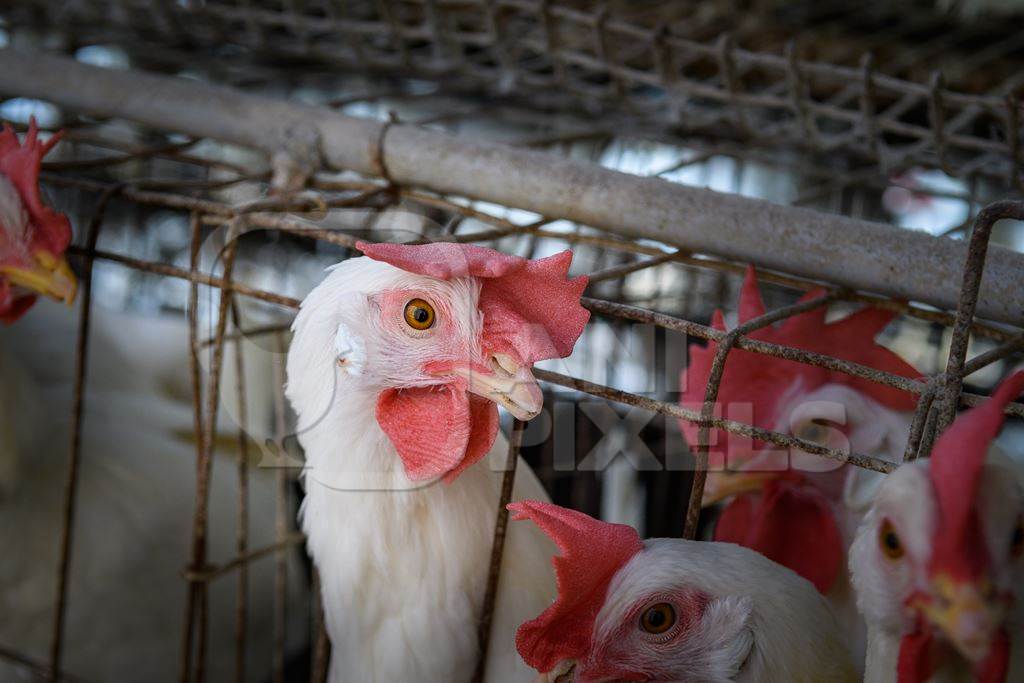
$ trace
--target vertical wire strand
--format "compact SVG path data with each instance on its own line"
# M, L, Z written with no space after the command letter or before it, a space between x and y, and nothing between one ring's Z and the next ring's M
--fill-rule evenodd
M198 445L196 498L192 534L192 554L191 571L202 572L206 566L209 498L209 486L212 470L221 374L226 326L229 315L228 309L232 296L232 289L222 287L219 294L216 328L213 345L202 432L203 436ZM209 621L208 587L206 580L191 581L190 596L186 606L186 652L190 652L194 622L197 627L196 636L194 679L199 683L205 680L205 666ZM231 283L241 219L236 219L229 222L223 254L222 276L225 283ZM182 676L183 680L189 680L189 664L186 659Z
M694 448L695 460L694 471L682 538L695 539L703 501L709 457L709 441L710 423L727 359L739 336L768 326L783 319L827 305L836 298L836 293L829 293L771 311L743 322L728 333L718 345L709 374L704 402L701 412L702 421L698 434L698 443Z
M85 399L85 390L88 360L88 341L91 321L92 279L95 252L101 227L109 201L122 188L115 186L105 191L99 199L93 216L88 228L81 287L81 308L77 333L71 424L71 432L62 511L56 593L49 664L51 681L56 681L60 674L65 632L68 583L72 550L79 473L81 457L81 446Z
M936 400L935 406L936 416L934 429L926 430L924 442L929 450L936 435L952 423L955 416L963 383L965 362L971 335L971 327L978 301L988 250L990 236L996 222L1004 218L1024 220L1024 202L1006 200L990 204L980 211L976 218L970 238L964 263L961 288L955 320L953 326L945 373L945 382Z
M198 469L200 454L204 449L203 438L202 378L200 372L197 322L198 308L198 261L202 223L200 215L193 211L190 216L190 285L187 314L189 343L189 367L191 391L191 398L193 406L193 428L196 441ZM183 622L182 649L179 667L179 682L186 683L190 676L190 668L192 657L195 599L195 585L190 582L186 588L185 618Z
M277 542L283 542L288 533L288 497L287 458L284 442L286 429L284 392L285 374L284 369L285 355L285 346L282 332L277 332L274 336L275 341L274 370L274 401L275 439L277 452L275 529ZM285 661L287 602L287 570L288 550L283 544L276 554L274 616L273 678L276 683L285 683Z
M487 580L477 636L479 647L479 656L473 678L473 683L482 683L486 672L486 663L491 637L491 628L496 601L506 537L509 513L506 507L511 500L525 422L514 419L501 486L493 536Z
M234 342L235 360L239 457L238 466L238 512L236 538L236 551L239 557L245 556L248 550L248 527L249 523L248 500L248 471L249 463L248 440L248 419L247 392L243 346L245 337L242 333L242 327L237 301L232 299L231 306L232 323L236 333ZM246 668L247 616L248 562L239 567L236 588L235 638L235 680L240 683L245 680Z

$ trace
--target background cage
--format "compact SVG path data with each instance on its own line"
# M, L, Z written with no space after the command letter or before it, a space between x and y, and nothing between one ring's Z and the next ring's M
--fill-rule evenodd
M1018 361L1024 345L1024 258L991 241L1022 251L1021 223L1024 186L1024 37L1000 17L965 18L921 2L875 3L853 9L822 2L619 3L499 1L137 3L121 2L21 3L3 8L6 49L0 55L1 114L23 125L31 111L45 127L69 129L43 176L56 204L72 216L83 288L54 622L49 656L0 643L0 654L43 677L61 664L68 578L74 570L75 493L81 467L80 430L88 424L86 364L92 299L135 310L186 313L198 465L192 541L182 564L188 599L179 678L203 680L208 620L207 584L231 573L238 579L236 676L295 676L287 642L308 646L311 679L322 680L329 647L317 607L315 575L308 605L295 605L287 584L301 536L294 528L297 467L274 467L274 541L257 547L249 542L245 494L252 458L299 463L281 391L270 392L262 426L248 403L246 360L261 352L279 359L292 311L325 265L349 256L357 235L381 238L396 226L413 236L484 244L521 255L542 255L571 244L574 270L592 277L585 304L606 326L586 332L571 363L536 375L574 402L587 395L659 414L641 433L644 443L683 445L675 420L681 418L886 471L892 463L848 454L678 407L672 379L685 362L686 336L717 341L721 360L734 347L843 371L920 395L906 458L926 453L936 432ZM930 376L927 381L907 380L839 360L757 341L744 335L812 307L865 302L903 312L885 340ZM702 476L683 469L640 474L643 499L626 504L649 535L696 534ZM234 556L209 558L206 546L211 469L225 411L238 428L239 532ZM558 443L515 425L511 432L556 500L591 513L611 511L606 481L596 471L561 471L553 461ZM265 671L256 672L244 655L248 566L274 560L274 647ZM706 326L714 308L730 309L746 262L760 266L771 312L726 334ZM286 632L288 602L312 614L310 636ZM583 457L601 438L600 432L581 419L573 451ZM793 304L799 294L824 284L827 294L809 303ZM643 346L626 322L656 329ZM271 359L268 385L281 388L281 364ZM174 82L145 78L135 70L187 76ZM928 229L934 236L898 232L883 223ZM77 66L28 52L73 55ZM704 188L773 201L773 206L709 191ZM461 174L433 178L433 162ZM202 81L231 87L231 91L203 89ZM661 178L637 180L606 169ZM487 609L479 635L486 648ZM220 377L232 367L235 387ZM552 194L535 192L540 177Z

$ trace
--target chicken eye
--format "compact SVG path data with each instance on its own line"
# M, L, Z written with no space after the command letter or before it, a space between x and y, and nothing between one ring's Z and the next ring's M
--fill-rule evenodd
M1020 557L1024 552L1024 517L1019 517L1011 538L1011 556L1015 558Z
M417 298L409 301L406 305L404 311L404 317L407 324L415 330L426 330L433 326L435 319L435 312L431 304L422 299Z
M892 524L889 520L885 520L880 528L879 537L879 544L883 552L889 559L896 560L901 558L905 555L905 550L901 541Z
M667 631L675 624L676 616L674 608L669 603L658 603L645 610L641 616L640 625L645 632L653 634L661 634Z

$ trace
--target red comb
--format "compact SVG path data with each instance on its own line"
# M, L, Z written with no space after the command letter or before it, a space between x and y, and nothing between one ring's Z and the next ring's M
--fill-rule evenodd
M1004 407L1024 391L1024 371L1019 371L1004 381L987 401L959 416L955 421L938 439L932 451L929 470L940 513L940 521L934 537L931 569L948 573L959 580L977 578L986 567L988 558L979 524L976 502L977 491L989 447L998 434L1005 420Z
M638 534L632 527L598 521L580 512L537 501L522 501L507 505L516 520L530 519L558 545L562 554L551 559L555 568L558 596L555 602L536 618L521 625L516 634L516 646L525 662L540 672L550 671L562 660L579 658L589 650L596 617L604 601L609 583L615 575L643 546Z
M589 312L580 305L579 299L587 284L587 277L566 278L573 253L566 251L543 259L531 260L472 245L437 243L410 245L387 243L368 243L360 241L356 246L367 256L410 272L442 279L472 276L482 279L479 306L484 315L483 336L491 352L508 353L529 364L543 359L569 356L589 317Z
M913 410L916 398L909 393L842 373L787 360L736 349L730 352L720 386L717 402L726 418L730 404L747 404L753 407L753 425L769 429L775 428L780 417L781 401L789 388L799 383L805 393L829 383L844 384L893 409ZM748 336L755 339L833 356L906 377L916 378L920 373L894 353L876 343L873 338L895 317L896 313L869 306L835 322L825 323L826 307L820 308L789 318L778 326L761 329ZM682 392L681 403L686 406L702 405L707 382L717 345L713 342L704 347L693 344L689 347L690 361L681 378ZM749 267L741 291L739 302L739 322L743 323L764 313L765 309L753 267ZM711 452L736 454L749 448L749 439L719 432L717 447L712 447ZM681 428L690 444L697 444L698 426L681 420ZM716 329L725 330L724 315L716 310L711 325ZM807 293L801 301L822 295L820 290Z
M17 191L34 227L31 247L42 248L55 255L63 254L70 242L71 229L67 218L43 204L39 194L38 177L43 158L61 138L63 131L54 134L44 142L39 140L37 127L33 117L23 143L19 143L17 136L11 127L5 124L0 135L0 173L10 181Z

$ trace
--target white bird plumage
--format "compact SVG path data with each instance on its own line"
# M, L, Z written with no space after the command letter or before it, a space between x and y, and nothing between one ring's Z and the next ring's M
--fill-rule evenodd
M115 312L93 303L82 447L68 597L64 661L67 671L90 680L164 680L181 651L180 629L186 585L180 573L188 558L195 484L195 447L191 406L187 399L187 326L182 319ZM0 334L0 517L0 544L7 552L0 575L0 643L46 662L51 633L63 491L67 470L76 317L60 304L41 300L24 318ZM235 442L235 427L226 416L221 422L222 445L211 478L209 560L220 564L235 555L237 479L225 445ZM260 680L269 666L273 632L273 596L265 587L273 583L274 565L264 561L249 566L248 680ZM234 673L235 582L230 575L210 584L210 620L207 673L214 680L228 680ZM274 542L274 481L257 469L249 479L250 548ZM287 589L290 605L301 605L306 589L298 556L290 552ZM246 373L252 388L257 375L269 375L269 367L250 355ZM291 609L287 627L292 635L303 631L306 619L302 609ZM17 666L0 660L0 680L12 680L22 675ZM301 644L295 636L289 640L289 655Z
M861 524L850 552L850 565L858 606L867 622L868 640L865 683L896 683L900 639L912 625L913 615L903 602L915 590L929 591L928 575L925 568L931 553L932 537L939 513L928 474L929 460L919 460L902 466L886 478L873 505ZM1024 510L1024 496L1021 492L1021 471L997 447L992 446L977 498L983 502L982 525L999 569L996 580L1004 586L1024 586L1024 562L1007 557L1008 542L1015 524ZM1008 620L1012 644L1008 681L1024 680L1024 611L1019 600ZM879 545L879 529L885 520L892 520L910 561L895 563L884 557ZM964 660L952 658L947 669L937 671L928 683L947 683L972 679Z
M1020 466L1004 455L994 441L1004 421L1003 407L1024 389L1024 371L1007 378L988 401L961 415L937 440L929 458L905 463L885 478L856 536L848 557L859 607L868 625L867 682L938 683L971 679L987 683L1000 683L1024 679L1024 614L1019 593L1024 581L1024 491Z
M330 681L468 681L478 657L476 629L482 606L501 478L507 447L500 434L489 455L448 483L411 481L397 452L375 417L376 398L383 389L409 382L422 385L430 381L410 377L399 368L403 363L420 364L432 354L429 344L395 344L382 335L374 295L391 290L413 290L446 302L463 334L470 338L479 320L477 301L479 287L471 277L445 281L413 274L365 257L339 263L305 299L293 326L294 336L289 352L287 394L298 416L298 437L306 452L305 497L300 515L309 550L321 575L326 622L332 645ZM518 525L508 533L487 665L488 681L529 680L530 671L514 651L512 635L517 624L549 603L555 591L548 559L553 549L541 533ZM547 497L531 470L520 461L513 498ZM359 349L359 373L342 368L336 342L339 328L347 338L345 345Z
M672 680L703 681L710 683L788 683L851 682L856 679L842 633L824 598L805 579L753 551L734 544L666 539L645 540L643 549L616 576L597 620L597 632L608 631L622 619L624 608L645 596L683 587L713 596L689 648L660 659L658 666L679 676Z
M872 398L846 386L829 384L801 397L800 403L784 413L792 417L776 427L783 432L798 431L801 425L828 424L836 407L841 407L849 451L870 455L894 463L901 460L910 427L911 415L885 407ZM826 595L830 605L845 634L847 644L858 667L863 663L867 647L867 634L864 620L857 608L847 560L849 548L885 475L874 471L848 465L839 470L842 476L837 481L841 488L832 497L836 521L841 537L844 563L835 582ZM816 455L794 450L790 454L790 466L802 472L829 471L835 464ZM829 477L810 474L812 481L827 481Z
M807 579L751 550L734 544L661 538L641 541L633 528L595 520L581 513L542 502L530 501L510 506L518 519L529 519L549 534L562 551L553 561L559 581L558 601L520 628L516 644L527 661L542 672L540 682L571 681L582 683L628 680L697 681L704 683L787 683L852 682L856 676L839 627L824 598Z

